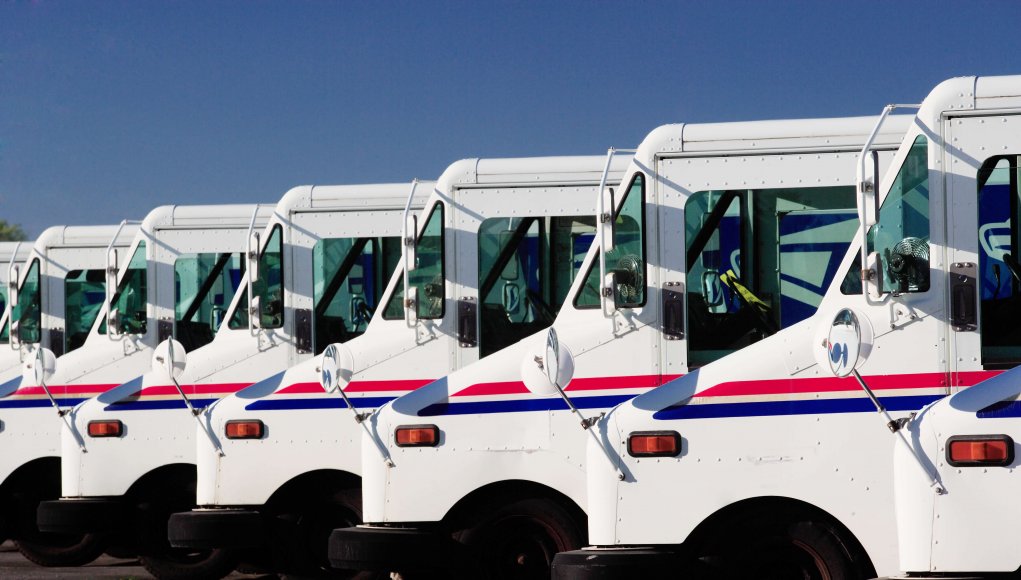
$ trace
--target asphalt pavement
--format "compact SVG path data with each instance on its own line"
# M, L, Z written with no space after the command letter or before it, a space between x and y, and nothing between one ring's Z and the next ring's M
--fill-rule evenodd
M0 580L17 579L73 579L77 580L88 579L149 579L153 578L140 564L136 559L115 558L104 555L92 563L79 567L60 567L48 568L37 566L23 557L17 550L13 543L8 541L0 545ZM274 576L233 573L227 579L269 580L277 577Z

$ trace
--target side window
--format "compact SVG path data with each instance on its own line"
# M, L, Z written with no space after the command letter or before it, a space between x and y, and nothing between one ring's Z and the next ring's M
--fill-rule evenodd
M209 343L223 321L226 310L241 284L243 254L219 253L200 253L179 256L174 265L175 305L175 338L180 341L187 351L192 351Z
M817 309L843 258L858 226L853 186L781 189L704 191L693 194L686 203L684 211L687 271L687 306L689 367L701 366L807 318Z
M65 279L65 338L64 353L70 352L83 345L105 301L105 274L102 268L92 270L76 270L69 272ZM145 297L143 292L141 306L144 328L145 304ZM144 271L144 251L141 265Z
M0 344L9 344L9 318L4 318L2 327L0 325ZM2 283L0 286L0 313L2 313L7 306L8 288L7 283Z
M480 356L486 356L541 330L552 324L580 267L577 247L591 243L595 227L594 216L566 216L562 217L491 218L482 222L479 233L479 283L481 308L480 321Z
M900 293L926 292L929 288L929 207L927 141L923 135L915 140L880 209L879 222L868 231L867 242L868 253L878 252L881 266L881 286L884 291Z
M1012 155L995 157L986 161L979 170L977 176L978 193L979 289L981 304L981 343L982 363L985 368L1009 368L1021 362L1021 328L1016 323L1021 310L1021 266L1018 262L1019 254L1019 220L1021 216L1021 200L1019 196L1019 156Z
M328 344L347 341L364 333L378 304L384 285L400 259L400 237L339 238L318 240L313 249L315 353L321 352Z
M419 319L435 319L443 317L445 297L444 246L444 208L442 203L436 203L430 212L426 224L416 242L416 262L409 274L409 285L416 288L418 297L417 312ZM399 283L388 301L384 311L384 319L403 319L403 285Z
M644 174L636 173L625 193L619 209L614 217L614 249L606 255L607 273L614 272L616 285L614 290L617 307L638 307L645 304L646 290L645 282L646 274L645 248L644 244L645 208ZM600 275L598 261L593 261L584 283L573 304L578 308L595 308L599 306Z
M141 240L127 265L127 270L118 285L112 301L113 306L117 311L119 332L130 334L145 334L147 326L147 318L146 314L147 294L146 244ZM100 330L105 333L105 324ZM72 336L69 330L68 337Z
M272 230L260 253L258 278L253 285L253 294L259 298L260 310L260 327L265 328L279 328L283 326L284 318L284 306L283 301L284 283L282 227L277 224ZM248 318L247 295L239 303L229 323L231 329L247 328Z
M18 305L13 309L11 320L18 322L18 339L22 342L30 344L40 343L41 337L41 289L40 268L38 259L34 259L31 264L27 273L24 278L18 293Z

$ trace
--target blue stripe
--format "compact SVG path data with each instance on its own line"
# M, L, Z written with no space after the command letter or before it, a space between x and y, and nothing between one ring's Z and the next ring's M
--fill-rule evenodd
M53 407L48 398L42 399L32 399L12 400L8 401L0 400L0 409L7 408L32 408ZM57 401L60 407L72 407L88 399L89 398L58 398Z
M182 399L169 399L167 400L150 400L116 402L106 406L103 411L126 411L149 410L182 409L187 408ZM189 399L194 408L204 408L220 399L212 398L210 399Z
M653 414L655 420L672 420L714 418L771 416L875 412L875 407L868 398L846 398L844 399L826 399L708 404L690 404L668 407ZM888 411L913 411L942 398L943 395L885 397L880 399Z
M287 398L258 400L246 406L245 410L307 410L330 409L343 409L348 407L343 399L338 396L334 398L310 398L306 399L296 398ZM363 397L353 398L357 408L376 408L384 405L397 397L387 396L385 397Z
M459 403L439 403L427 406L418 412L418 416L429 416L502 413L562 410L568 410L566 403L560 398L544 398L542 399L529 399L486 401L478 401ZM611 408L634 397L636 395L615 395L580 397L572 397L572 402L580 409L604 409Z
M977 413L977 417L981 419L992 418L1012 418L1021 417L1021 401L1000 401L982 409Z

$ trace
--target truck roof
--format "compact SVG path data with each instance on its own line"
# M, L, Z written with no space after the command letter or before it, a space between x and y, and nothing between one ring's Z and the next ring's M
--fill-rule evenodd
M142 229L146 231L169 228L238 227L247 227L251 222L253 213L258 207L257 224L265 224L273 212L274 204L223 204L221 205L167 205L156 207L147 214L142 224Z
M449 192L451 188L475 185L497 185L511 187L518 187L541 184L552 184L565 185L599 183L606 165L606 155L592 156L561 156L510 158L470 158L457 161L449 165L437 181L437 189ZM608 182L613 183L619 182L631 159L631 155L620 154L614 157L608 177Z
M295 187L286 192L275 206L274 213L284 215L300 211L342 210L346 209L357 210L404 207L411 189L411 181L400 183L332 185L308 185ZM434 184L430 181L419 181L412 207L420 209Z
M52 226L43 231L33 245L33 250L41 252L52 246L107 247L120 226L114 225L105 225L103 226ZM138 230L138 226L129 224L121 230L121 239L130 241Z

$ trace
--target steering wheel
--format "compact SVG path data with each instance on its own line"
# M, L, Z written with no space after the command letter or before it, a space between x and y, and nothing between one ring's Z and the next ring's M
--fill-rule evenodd
M541 322L548 326L554 322L556 315L551 306L544 301L538 293L531 289L526 289L526 297L529 302L536 311Z

